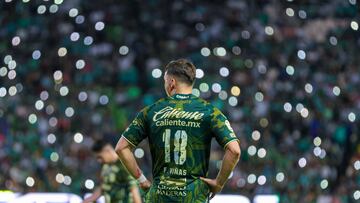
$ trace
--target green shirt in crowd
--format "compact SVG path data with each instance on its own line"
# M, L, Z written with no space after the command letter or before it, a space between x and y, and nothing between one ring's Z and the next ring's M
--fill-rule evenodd
M101 171L102 183L101 187L106 203L132 203L133 201L130 191L131 188L136 186L137 184L136 180L130 175L120 161L110 164L104 164Z

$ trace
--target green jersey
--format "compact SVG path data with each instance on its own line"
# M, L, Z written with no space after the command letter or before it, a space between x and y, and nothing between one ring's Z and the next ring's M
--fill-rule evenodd
M209 191L208 185L198 178L207 176L211 146L211 141L213 136L221 146L225 148L229 142L238 141L226 117L216 108L209 103L191 94L177 94L173 96L161 99L152 105L148 106L141 111L122 135L132 146L137 146L143 139L148 138L152 159L153 184L146 196L146 202L207 202Z
M135 179L130 175L120 161L110 164L104 164L101 171L102 183L101 187L106 203L133 203L132 198L130 192L131 187L135 187L137 183Z

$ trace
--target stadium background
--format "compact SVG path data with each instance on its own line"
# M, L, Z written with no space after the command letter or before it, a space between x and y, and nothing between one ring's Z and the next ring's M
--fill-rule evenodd
M210 101L228 115L234 129L241 140L242 157L223 193L244 195L250 197L259 194L277 194L282 202L315 202L318 197L323 195L333 197L335 202L357 202L360 198L360 175L359 114L360 110L359 3L355 0L293 0L273 1L269 0L225 1L118 1L112 0L94 1L66 0L1 0L0 8L0 189L26 193L34 191L53 192L69 192L82 195L98 184L100 166L89 149L95 139L105 139L115 143L138 110L164 96L162 76L162 67L171 60L183 57L192 60L198 68L194 94ZM135 152L142 169L150 176L150 159L146 141ZM222 151L215 142L211 156L210 175L214 177L220 165Z

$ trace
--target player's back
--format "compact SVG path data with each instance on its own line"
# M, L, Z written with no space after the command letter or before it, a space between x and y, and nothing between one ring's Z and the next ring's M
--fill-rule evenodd
M146 125L145 130L149 139L149 143L152 157L154 178L153 185L148 196L150 202L207 202L207 198L209 191L208 186L198 178L207 176L212 137L216 137L218 142L223 146L230 140L235 137L228 122L221 112L206 101L192 95L177 94L172 97L165 98L148 107L143 110ZM218 137L218 130L227 131L228 137Z

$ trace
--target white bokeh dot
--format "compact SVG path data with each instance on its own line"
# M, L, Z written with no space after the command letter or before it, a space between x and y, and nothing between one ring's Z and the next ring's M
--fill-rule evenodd
M84 44L88 46L92 44L93 42L93 38L90 36L86 36L84 39Z
M355 113L351 112L348 114L348 119L350 122L354 122L356 120L356 116Z
M65 115L68 117L72 117L74 114L75 113L74 108L70 107L67 107L65 110Z
M260 175L257 180L257 181L259 185L264 185L266 182L266 177L264 175Z
M95 25L95 30L99 31L103 30L105 26L104 22L99 21L99 23L98 21Z
M37 122L37 116L34 114L30 114L28 117L28 119L29 123L33 124Z
M204 77L204 71L202 69L198 68L197 70L196 68L196 78L199 78L200 79Z
M62 173L58 173L55 177L55 180L59 183L63 183L64 181L64 175Z
M264 158L265 157L267 152L266 151L264 148L260 148L257 153L257 154L259 158Z
M256 154L257 150L257 148L253 145L252 145L248 147L247 151L250 156L254 156Z
M79 133L75 133L74 136L74 141L77 143L81 143L83 140L83 135L82 134L78 132Z
M299 59L304 60L306 58L306 54L304 50L298 50L297 55Z
M294 75L295 70L293 66L289 65L286 67L286 73L291 76Z
M258 130L254 130L252 133L252 138L254 141L258 141L260 139L261 135L259 131Z
M83 69L85 66L85 61L81 59L80 59L78 60L77 60L76 64L76 68L79 69Z
M78 96L78 100L82 102L86 101L88 97L87 93L83 91L79 93Z
M54 134L50 133L47 137L47 139L48 143L53 144L56 142L56 136Z
M14 46L18 46L20 44L21 40L19 36L16 36L12 38L12 45Z
M90 190L94 188L95 185L93 180L89 179L88 178L85 182L85 187Z
M284 111L289 112L293 111L292 110L292 105L288 102L286 102L283 107L284 109Z
M328 186L328 181L325 179L320 182L320 186L323 190L327 188Z
M353 197L355 200L359 200L360 198L360 191L358 190L357 190L353 193Z
M68 95L69 91L68 87L66 86L62 86L59 91L61 96L65 96Z
M257 179L255 174L251 174L247 177L247 181L249 184L253 184L257 181L255 180Z
M158 68L156 68L152 70L152 77L155 78L160 78L162 75L162 71Z
M214 83L212 86L212 91L216 93L219 93L221 90L222 89L220 84L218 83Z
M71 32L70 39L72 41L78 41L80 37L80 34L77 32L73 32L72 34Z
M37 100L35 103L35 108L38 110L42 110L44 107L44 102L41 100Z
M124 55L128 54L129 50L130 49L126 46L124 45L120 47L119 50L120 55Z
M138 158L143 158L145 153L143 149L139 148L137 148L134 152L135 157Z
M304 168L306 166L307 162L305 158L303 157L299 159L298 164L301 168Z
M69 15L71 17L76 17L77 16L79 12L78 13L78 9L74 8L72 8L71 10L70 8Z
M32 54L32 58L35 60L38 60L41 56L41 52L38 50L34 50Z
M62 79L63 75L61 71L59 70L58 70L54 72L53 77L55 81L58 81Z
M222 77L226 77L229 76L229 69L226 67L221 67L219 71L219 72Z
M202 56L207 57L208 57L211 53L210 49L206 47L203 47L200 52Z
M29 187L33 187L35 183L35 182L34 178L30 177L27 177L26 180L26 185Z
M109 100L108 96L104 95L101 95L99 98L99 102L101 105L105 105L108 104Z
M283 172L278 172L280 173L277 173L276 177L276 181L279 182L285 181L284 180L285 176Z

